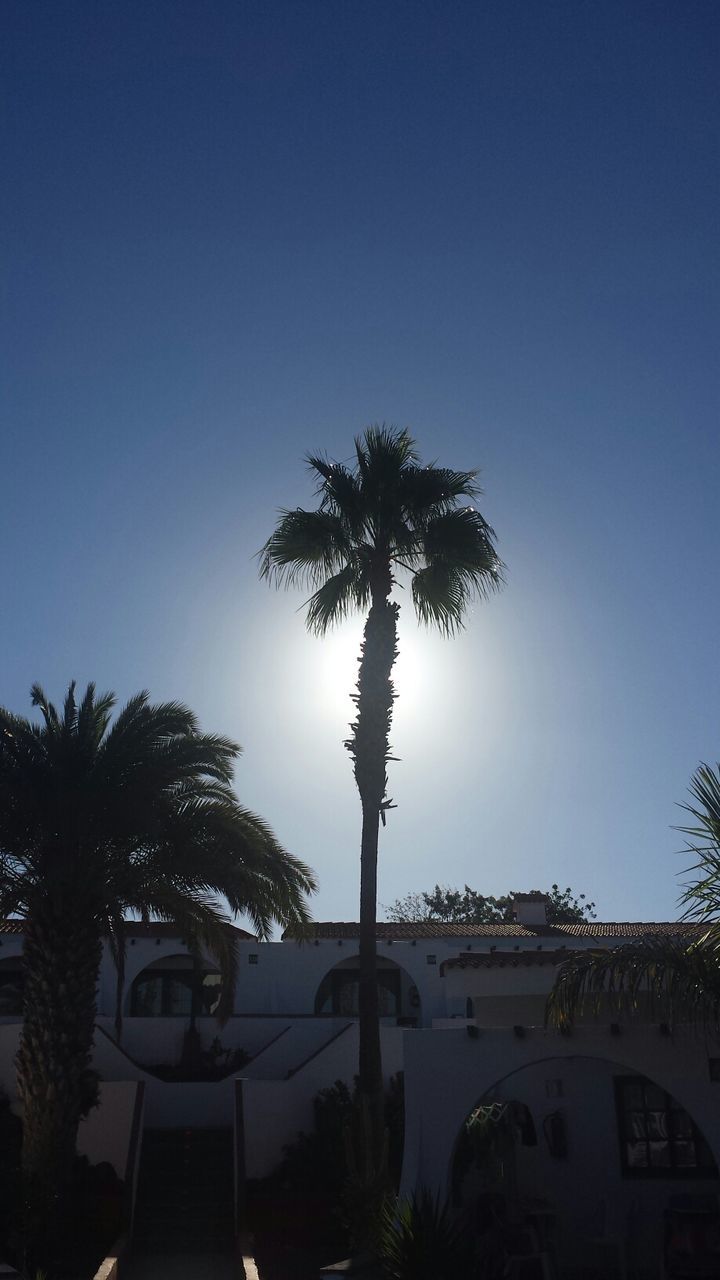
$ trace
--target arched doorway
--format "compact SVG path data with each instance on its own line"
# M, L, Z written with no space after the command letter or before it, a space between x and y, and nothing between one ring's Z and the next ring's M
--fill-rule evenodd
M413 1026L421 1024L421 1002L417 987L412 978L399 964L386 957L378 956L377 961L379 1007L381 1018L396 1020L399 1025ZM351 1017L358 1017L359 979L359 956L354 955L339 962L325 974L316 992L314 1010L316 1015L329 1014Z

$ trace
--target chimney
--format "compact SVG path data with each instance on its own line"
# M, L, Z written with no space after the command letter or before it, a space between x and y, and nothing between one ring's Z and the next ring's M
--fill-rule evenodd
M513 898L513 919L518 924L532 927L545 926L547 922L546 917L546 908L549 900L546 894L539 891L533 891L529 893L514 893Z

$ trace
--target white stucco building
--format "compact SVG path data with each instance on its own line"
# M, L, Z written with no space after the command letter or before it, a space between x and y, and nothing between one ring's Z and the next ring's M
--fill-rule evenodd
M403 1190L425 1185L461 1200L471 1198L482 1184L483 1172L459 1170L458 1160L468 1121L493 1103L505 1126L505 1159L516 1195L550 1217L568 1256L589 1246L656 1255L662 1241L662 1215L678 1196L716 1195L720 1145L720 1043L684 1028L658 1025L640 1014L626 1026L614 1021L580 1023L568 1037L544 1029L545 1000L559 965L571 949L615 947L634 938L696 932L699 926L673 923L588 923L552 926L545 921L545 901L536 895L517 895L514 924L472 926L382 923L377 927L385 1073L404 1072L407 1107ZM328 922L315 924L306 940L263 943L237 929L238 978L233 1015L221 1029L212 1015L221 981L211 957L195 965L185 944L168 924L129 924L121 1045L114 1030L117 977L107 948L100 975L95 1060L106 1087L141 1081L147 1128L236 1126L245 1176L265 1176L279 1161L283 1145L311 1126L313 1097L337 1079L352 1081L357 1061L358 925ZM12 1095L22 987L22 923L8 920L0 928L0 1084ZM178 1063L191 1015L206 1047L230 1073L221 1080L181 1082L158 1077ZM102 1145L102 1117L94 1116L92 1143Z

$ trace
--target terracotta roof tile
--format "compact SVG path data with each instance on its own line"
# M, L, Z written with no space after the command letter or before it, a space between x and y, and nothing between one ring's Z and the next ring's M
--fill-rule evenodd
M637 938L665 935L695 934L704 932L708 925L695 922L603 922L591 921L559 925L523 925L515 923L481 924L457 924L433 921L403 922L379 921L376 927L377 940L397 940L459 938ZM360 930L359 922L312 922L308 928L308 937L315 939L358 939ZM282 935L283 939L292 938L292 931L287 931Z
M468 925L442 923L431 921L414 922L378 922L376 928L377 940L398 940L478 937L535 936L524 926L513 924ZM309 937L320 939L359 938L360 927L358 922L313 922L309 927ZM283 933L283 939L292 937L291 930Z
M585 922L552 926L548 927L553 934L571 937L624 938L637 938L666 935L696 934L706 932L709 923L682 921L648 922L602 922L590 921Z
M519 951L467 952L444 961L440 966L441 975L448 969L513 968L548 965L557 966L567 960L570 953L567 949L533 950L528 949Z
M126 921L126 936L132 938L155 938L160 937L181 939L181 934L176 925L166 921L153 921L146 923L135 921ZM0 933L13 934L22 934L24 930L24 919L6 919L0 921ZM227 925L238 940L244 940L257 941L256 936L233 925Z
M24 921L16 919L7 919L3 920L0 920L0 932L8 934L22 934L24 931Z

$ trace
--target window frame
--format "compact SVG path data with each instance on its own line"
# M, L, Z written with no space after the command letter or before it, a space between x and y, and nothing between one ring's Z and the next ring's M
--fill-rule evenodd
M219 970L206 968L198 971L190 968L164 968L159 964L157 968L148 967L140 971L133 980L130 990L130 1017L147 1018L173 1017L186 1019L201 1017L215 1017L216 1013L204 1011L201 996L205 977L210 976L221 977ZM142 981L148 981L157 978L161 980L159 1012L145 1013L138 1010L138 984ZM170 981L182 980L183 975L187 977L186 985L190 992L190 1009L181 1013L174 1013L171 1008ZM222 981L218 985L221 993Z
M359 1003L357 1012L346 1013L342 1011L344 988L358 987L357 995L359 1000L360 967L356 968L336 968L330 971L330 989L331 1011L334 1016L359 1017ZM376 972L379 1000L381 1004L380 989L386 992L395 1003L395 1012L385 1014L381 1012L380 1017L399 1017L401 1013L401 998L402 990L400 970L395 968L378 968Z
M614 1087L618 1142L622 1175L627 1179L702 1180L718 1180L718 1170L711 1148L689 1112L666 1090L651 1079L639 1074L614 1076ZM631 1165L628 1158L627 1147L631 1141L638 1141L629 1130L626 1119L629 1112L637 1109L629 1106L626 1101L626 1090L631 1087L643 1089L642 1115L660 1111L665 1115L666 1140L670 1161L667 1165L651 1165L649 1145L653 1139L647 1135L644 1140L647 1147L648 1165ZM674 1163L674 1144L681 1139L673 1139L670 1120L673 1113L680 1113L689 1120L690 1134L687 1140L693 1141L696 1163L692 1165L682 1165ZM647 1105L645 1090L648 1086L657 1090L663 1095L663 1106L659 1108ZM705 1164L697 1163L698 1152L703 1148L707 1150L711 1163Z

